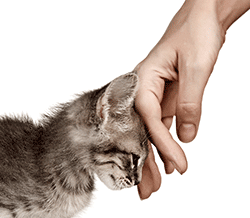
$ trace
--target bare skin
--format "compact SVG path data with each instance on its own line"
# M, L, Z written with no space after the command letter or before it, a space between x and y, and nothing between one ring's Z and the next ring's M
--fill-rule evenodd
M176 128L179 139L183 142L191 142L195 137L198 131L201 114L202 99L205 87L212 72L220 50L225 41L226 30L241 16L250 8L250 0L186 0L182 7L173 18L162 38L143 61L137 65L136 70L140 79L140 85L138 95L136 99L136 106L139 112L142 116L150 132L152 142L156 147L165 166L165 170L167 174L172 173L175 169L182 174L187 170L187 161L184 152L178 144L172 137L169 131L174 116L176 116ZM150 149L150 153L143 170L142 182L138 185L138 189L141 199L146 199L154 192L159 189L161 182L161 176L154 159L153 149Z

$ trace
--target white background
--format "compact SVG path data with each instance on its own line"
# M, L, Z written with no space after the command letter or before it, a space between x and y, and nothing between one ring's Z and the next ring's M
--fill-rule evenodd
M131 71L148 53L158 41L164 32L172 18L182 4L183 0L168 1L164 0L144 1L140 0L114 1L62 1L45 0L41 1L10 1L0 1L0 114L17 114L26 113L36 120L52 106L72 99L76 93L100 87L122 74ZM249 82L250 64L250 11L234 24L228 32L226 41L205 92L203 104L203 113L198 136L195 141L189 144L180 143L186 153L189 163L189 170L182 176L175 172L171 175L164 175L164 170L161 161L157 158L163 177L161 189L147 200L141 202L138 197L136 188L120 191L110 191L102 184L98 182L92 206L79 216L87 218L106 216L110 218L119 217L164 217L175 218L190 217L195 218L216 217L250 217L250 167L249 134L250 110L249 97L250 87ZM175 128L171 128L173 135L176 141Z

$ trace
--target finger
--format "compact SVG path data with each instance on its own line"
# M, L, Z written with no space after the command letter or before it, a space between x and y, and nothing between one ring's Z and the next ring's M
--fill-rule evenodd
M180 174L183 174L187 169L187 162L186 157L182 149L181 148L175 141L172 137L168 130L163 123L155 119L150 121L150 127L153 141L157 148L161 154L165 164L166 164L166 162L170 161Z
M180 174L183 174L187 169L187 162L186 157L182 149L172 137L168 130L165 126L160 120L156 119L152 119L148 121L149 131L150 129L151 139L152 139L154 144L157 148L161 154L164 162L170 161Z
M149 157L148 160L150 163L149 165L152 173L153 178L152 176L154 182L153 191L155 192L160 188L161 182L161 175L158 167L155 161L154 151L153 153L153 151L151 142L148 140L149 155L147 156Z
M173 165L169 160L165 159L165 157L161 154L159 150L157 150L159 155L161 159L164 163L165 170L166 174L170 174L173 173L174 169L175 169Z
M179 139L183 142L188 142L192 141L195 137L197 133L199 125L201 113L202 98L207 81L209 77L210 73L206 72L207 69L200 68L196 67L189 67L188 68L186 64L182 64L186 67L180 67L179 78L179 91L177 100L176 113L176 122L177 132Z
M159 149L158 151L159 155L164 163L165 170L166 174L170 174L173 173L174 169L174 167L172 163L169 160L165 159L164 161L163 157L164 158L160 152L159 153ZM172 125L173 117L166 117L162 119L163 124L168 128L166 129L170 129L171 125Z
M144 92L144 94L137 97L136 105L140 112L142 116L149 131L152 140L154 144L163 156L165 160L170 160L179 173L183 174L187 168L187 162L186 157L183 151L179 145L174 141L171 135L166 127L161 120L161 108L158 100L152 92Z
M166 81L165 84L165 86L163 98L161 103L162 113L162 121L167 128L168 129L170 129L171 126L173 121L173 116L175 115L176 111L176 101L178 94L178 83L175 81Z
M142 200L149 198L152 193L157 191L160 187L161 183L161 176L157 165L155 161L153 151L151 145L152 144L150 144L149 154L144 164L142 174L142 179L138 186L137 185L139 195Z
M162 117L173 117L176 113L176 104L178 93L178 82L176 81L166 81L165 84L164 93L161 104L162 112Z
M166 160L165 163L165 170L166 174L170 174L174 172L174 168L175 169L173 165L170 161Z
M171 126L173 121L173 117L166 117L162 118L162 121L164 125L165 125L168 130L169 130Z

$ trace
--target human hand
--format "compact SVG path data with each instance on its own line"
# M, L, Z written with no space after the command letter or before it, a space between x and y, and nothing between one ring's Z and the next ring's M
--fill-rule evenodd
M173 19L170 24L166 32L162 38L149 54L135 69L139 76L140 82L139 90L136 100L136 107L143 118L148 129L153 143L156 147L165 166L166 173L172 173L176 169L181 174L185 172L187 168L187 161L184 152L178 144L172 137L169 131L174 114L176 117L176 128L179 139L183 142L191 142L195 137L198 130L201 113L202 96L206 85L225 39L225 31L218 18L213 2L201 1L186 1L183 6ZM155 162L152 149L150 149L150 153L148 158L144 165L142 181L138 186L138 190L141 198L146 199L155 191L160 187L161 179L159 171Z

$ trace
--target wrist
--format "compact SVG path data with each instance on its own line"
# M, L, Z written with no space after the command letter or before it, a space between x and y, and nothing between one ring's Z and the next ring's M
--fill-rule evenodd
M227 29L240 17L248 10L250 9L250 0L186 0L184 4L188 7L190 7L195 10L199 14L202 10L202 13L209 12L207 13L213 12L215 13L218 20L219 26L220 24L222 28L225 33L226 33Z
M240 17L248 10L250 9L250 0L215 0L216 2L217 13L218 19L220 24L226 33L226 31L239 17Z
M190 4L194 6L194 5L199 9L205 9L205 11L213 10L216 13L219 24L220 24L225 32L234 22L248 10L250 9L250 0L186 0L186 2L184 3Z

